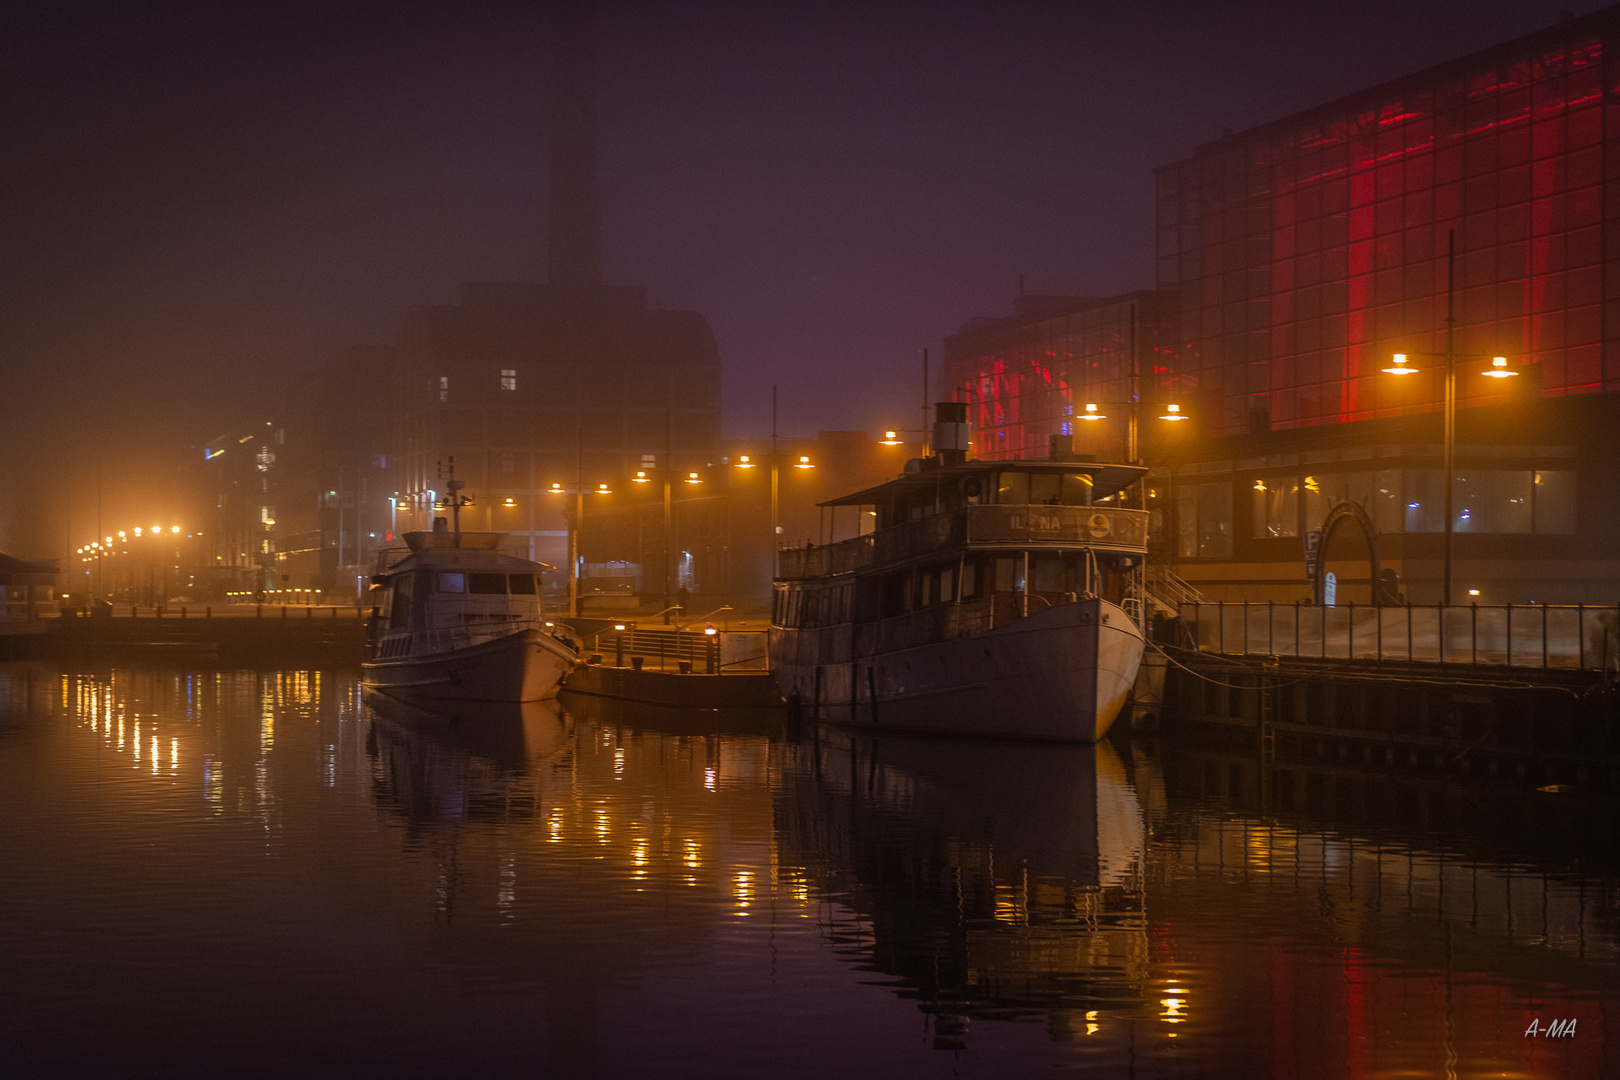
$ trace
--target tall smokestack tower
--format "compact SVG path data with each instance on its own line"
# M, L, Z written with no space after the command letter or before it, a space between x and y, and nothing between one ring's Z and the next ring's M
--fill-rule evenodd
M552 285L585 288L598 286L603 282L597 181L596 104L594 81L594 16L591 0L553 0L555 14L553 112L551 137L549 275Z

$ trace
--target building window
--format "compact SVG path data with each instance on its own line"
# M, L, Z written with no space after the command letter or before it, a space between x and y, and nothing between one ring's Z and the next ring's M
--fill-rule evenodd
M515 391L517 387L517 374L515 369L501 369L500 376L500 389L503 391Z
M1177 556L1184 557L1227 558L1231 556L1232 526L1232 491L1229 482L1182 484L1175 493Z
M449 391L449 379L446 375L439 378L438 399L441 403L448 401Z

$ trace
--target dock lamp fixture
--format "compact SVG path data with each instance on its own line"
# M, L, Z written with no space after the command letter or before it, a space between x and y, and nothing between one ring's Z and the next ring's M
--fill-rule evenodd
M1453 345L1455 317L1447 314L1447 351L1443 353L1410 354L1406 353L1393 353L1391 365L1381 369L1385 374L1404 375L1420 371L1409 362L1412 355L1422 355L1444 360L1445 378L1443 444L1444 506L1442 592L1442 603L1452 605L1454 590L1454 544L1456 374L1457 358ZM1510 367L1506 356L1490 357L1490 366L1480 373L1486 377L1504 379L1517 376L1519 372Z
M703 482L698 473L696 472L689 472L685 479L685 483L697 485Z
M885 430L883 439L879 440L881 445L890 446L897 446L902 444L902 440L898 439L898 432L895 430Z
M811 469L815 467L808 456L801 455L795 465L796 468L803 469Z
M750 455L745 454L740 455L735 467L747 469L755 467L755 463L751 460Z
M1173 403L1166 404L1166 412L1158 417L1160 420L1171 421L1183 421L1189 419L1189 416L1181 412L1179 404Z
M1083 411L1079 418L1084 421L1098 421L1107 419L1107 415L1100 412L1098 404L1093 402L1088 402L1084 404Z

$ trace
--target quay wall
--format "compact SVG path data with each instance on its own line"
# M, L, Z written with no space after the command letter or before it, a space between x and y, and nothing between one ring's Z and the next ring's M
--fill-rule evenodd
M1500 778L1535 786L1595 786L1620 793L1620 689L1604 672L1475 668L1439 670L1433 665L1219 656L1173 649L1159 724L1166 736L1208 739L1267 761L1323 761Z

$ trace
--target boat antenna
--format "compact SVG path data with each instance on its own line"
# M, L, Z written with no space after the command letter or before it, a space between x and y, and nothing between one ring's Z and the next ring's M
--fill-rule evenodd
M459 534L459 515L462 507L473 504L473 497L460 495L460 491L466 487L465 482L455 477L454 458L452 454L448 459L448 478L445 484L447 494L437 505L450 509L452 513L452 531ZM441 462L440 479L445 478L445 469Z

